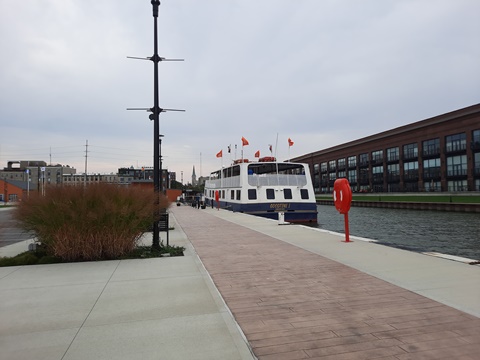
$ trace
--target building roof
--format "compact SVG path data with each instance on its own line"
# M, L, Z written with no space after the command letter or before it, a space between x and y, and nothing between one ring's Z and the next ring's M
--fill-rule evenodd
M460 118L466 116L477 115L480 111L480 103L474 105L423 120L412 123L362 138L338 145L325 149L302 155L291 160L294 161L301 161L312 156L316 156L362 144L377 140L383 139L409 131L416 130Z
M8 184L10 184L19 188L23 190L27 190L28 189L28 185L27 181L22 181L6 179L1 179L4 181Z

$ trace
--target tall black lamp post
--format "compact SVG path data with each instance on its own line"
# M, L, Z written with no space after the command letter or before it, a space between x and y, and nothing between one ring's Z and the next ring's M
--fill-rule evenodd
M154 122L154 152L153 156L154 168L154 212L153 235L152 248L156 249L160 249L160 245L159 226L158 222L159 218L159 203L160 181L161 172L160 163L160 140L159 117L160 113L159 98L158 64L160 60L158 53L157 22L160 2L159 0L151 0L153 10L154 26L154 54L151 59L154 64L154 106L150 117Z
M158 55L157 21L159 12L160 0L151 0L154 22L154 53L152 57L143 58L137 57L127 57L130 58L144 60L151 60L154 64L154 106L151 108L130 108L126 110L145 110L152 113L148 116L154 123L154 133L153 138L154 142L153 149L154 177L153 181L154 185L154 212L153 235L152 248L156 249L160 249L159 220L160 216L159 205L160 201L159 197L162 189L162 174L161 151L161 139L159 121L159 116L161 112L172 111L180 111L184 112L186 110L172 109L164 109L159 107L159 86L158 65L160 61L183 61L183 59L167 59L163 58Z

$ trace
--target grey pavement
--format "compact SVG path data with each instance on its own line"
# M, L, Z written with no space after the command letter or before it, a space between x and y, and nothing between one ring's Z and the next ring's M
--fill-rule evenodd
M156 359L243 360L254 358L244 337L185 235L173 218L174 230L170 232L170 243L187 248L184 257L57 264L0 268L0 359L10 360L21 359ZM28 249L29 240L0 248L0 256L12 256ZM151 234L141 239L146 243L151 243Z

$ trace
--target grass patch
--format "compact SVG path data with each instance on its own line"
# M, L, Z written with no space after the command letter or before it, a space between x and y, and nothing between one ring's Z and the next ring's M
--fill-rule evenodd
M384 202L407 202L430 203L465 203L472 204L480 203L480 196L474 195L470 196L464 195L430 195L426 194L418 195L396 195L369 194L365 195L352 195L352 201L361 201ZM317 195L316 200L333 200L333 195Z

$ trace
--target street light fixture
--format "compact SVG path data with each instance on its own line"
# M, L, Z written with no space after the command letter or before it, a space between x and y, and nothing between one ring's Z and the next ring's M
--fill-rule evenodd
M160 249L160 245L159 226L158 222L160 214L159 209L159 195L161 190L162 182L161 144L160 126L159 125L159 116L161 112L174 111L184 112L186 110L174 109L168 109L160 108L159 103L159 91L158 68L158 63L161 61L183 61L183 59L167 59L163 58L158 55L157 21L159 10L160 0L151 0L154 22L154 55L151 57L127 57L132 59L149 60L154 63L154 106L151 108L129 108L126 110L144 110L150 112L149 119L154 121L154 144L153 148L154 176L154 213L153 234L152 249Z

